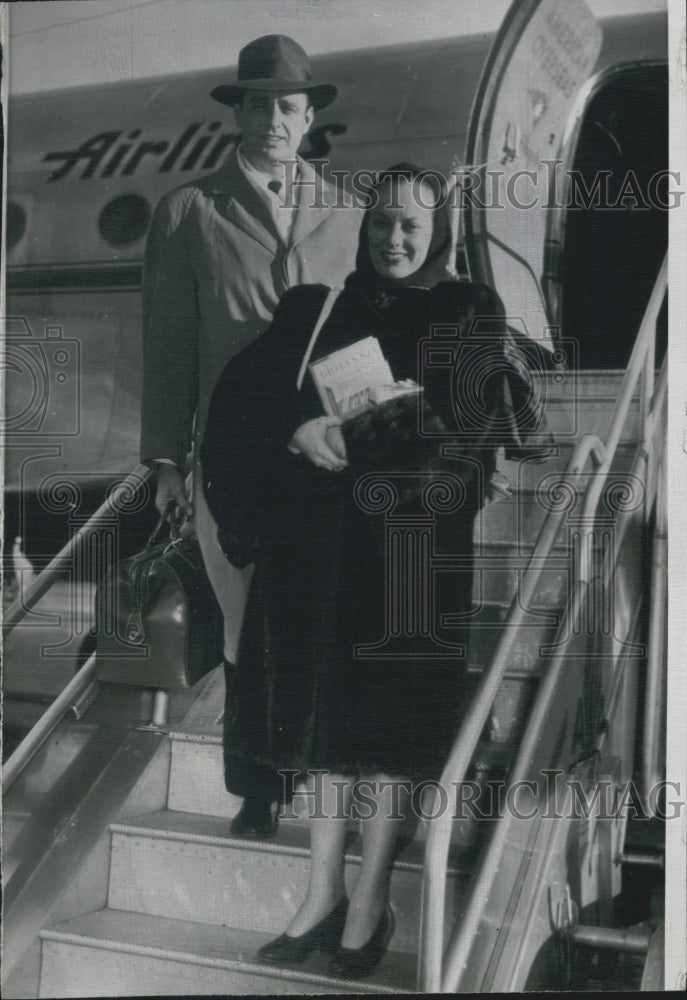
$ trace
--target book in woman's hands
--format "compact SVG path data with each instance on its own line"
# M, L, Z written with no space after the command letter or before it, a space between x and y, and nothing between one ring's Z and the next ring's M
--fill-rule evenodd
M309 368L327 415L348 419L363 412L377 403L372 390L393 384L394 380L389 366L382 352L377 338L370 336L329 354L310 364Z

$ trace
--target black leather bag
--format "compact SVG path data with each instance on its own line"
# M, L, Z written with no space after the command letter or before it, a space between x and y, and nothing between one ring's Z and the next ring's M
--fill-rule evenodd
M165 521L161 519L142 552L113 566L105 580L98 586L96 594L96 678L102 681L176 691L190 687L222 661L223 632L222 615L206 573L197 539L184 528L180 533L170 527L171 537L158 542Z

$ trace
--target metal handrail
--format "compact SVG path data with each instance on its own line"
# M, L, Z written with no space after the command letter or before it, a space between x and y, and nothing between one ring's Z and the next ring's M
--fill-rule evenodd
M568 646L575 634L592 583L592 579L577 579L558 631L558 637L566 637L559 643L554 643L555 653L550 661L534 703L510 778L512 786L527 778L528 765L541 737L541 729L549 716L558 681L567 660ZM508 839L512 816L507 813L498 824L489 844L469 906L447 949L447 966L442 979L442 991L454 992L468 957L473 937L479 924L484 904L492 887L498 868L498 859ZM606 712L610 719L620 688L620 675L612 685ZM656 394L664 399L667 383L667 366L664 367ZM597 748L602 746L606 734L602 733ZM620 548L621 538L616 537L616 553ZM642 460L640 456L634 470Z
M452 990L466 959L488 889L481 880L475 885L467 913L463 917L457 941L448 947L447 976L442 980L442 953L447 864L452 825L451 810L445 810L430 824L426 844L423 877L418 972L420 988L425 992L439 992L446 982ZM512 603L496 648L475 696L471 709L459 732L441 777L442 787L455 787L465 781L467 771L507 667L507 659L537 582L552 549L565 511L550 510L540 530L534 550ZM643 375L641 410L644 421L642 445L646 451L650 407L645 393L653 391L653 361L657 319L667 287L668 263L666 254L642 320L604 443L592 435L584 437L575 449L561 484L580 475L583 467L578 464L593 456L598 462L598 473L586 487L583 511L586 516L594 514L617 448L637 384ZM578 617L583 607L588 587L585 546L581 546L581 561L559 632ZM541 697L550 690L566 649L565 644L552 660L540 688ZM493 862L503 847L503 823L499 823L490 843L487 861ZM494 877L498 865L485 863L481 871L491 870L490 878ZM529 721L534 720L538 698ZM529 725L526 733L535 732Z
M651 789L656 787L661 779L659 735L666 705L666 690L663 682L666 644L665 618L666 614L668 584L667 563L667 497L665 467L660 465L658 474L655 528L653 538L650 617L648 644L642 758L642 787L644 806L648 814L658 815L658 797L652 802Z
M95 652L87 660L70 682L56 698L3 765L2 770L3 794L8 790L18 777L22 770L61 721L91 684L95 666Z
M545 568L545 559L552 548L566 513L563 509L549 511L541 527L535 547L499 634L499 638L488 667L483 674L470 711L463 723L443 771L440 781L443 787L456 787L450 783L463 781L509 662L509 656L517 636L517 630L527 614L530 599ZM439 992L441 984L441 945L437 946L432 942L442 942L446 891L446 867L452 829L452 815L450 810L443 810L430 824L426 842L421 909L421 941L419 971L421 989L425 992ZM566 485L582 474L589 459L594 459L600 464L604 456L603 443L595 435L587 435L578 442L560 484Z
M84 544L106 520L126 506L131 499L152 473L148 466L138 465L112 492L104 502L35 579L24 595L20 595L13 603L4 616L3 629L5 636L16 627L49 589L62 571L72 565L77 554ZM28 733L3 766L3 793L13 784L25 766L67 713L77 704L91 684L95 666L94 653L81 668Z
M617 669L610 685L605 713L607 718L611 718L614 714L616 705L622 685L622 669ZM667 360L663 366L655 392L655 411L660 413L665 403L667 396ZM616 554L620 551L631 512L626 512L616 519L614 536ZM605 566L602 566L600 576L604 587L609 587L611 582L611 574L617 568L613 560L608 559ZM646 465L646 457L641 447L636 454L631 471L632 476L639 476L639 470ZM595 741L595 752L599 753L603 752L609 733L609 729L604 727ZM658 504L658 490L647 490L647 501L649 510L655 497ZM649 623L649 630L650 636L654 625L653 619L650 613Z
M653 347L656 329L656 324L667 286L668 274L667 254L656 281L640 327L615 407L605 443L605 457L587 489L581 515L582 521L588 525L585 534L589 535L593 530L593 520L627 417L637 383L643 378L643 388L653 392L653 363L649 373L646 362L650 356L653 361ZM646 452L648 443L645 439L651 408L643 390L640 406L643 417L642 443ZM588 553L585 545L580 572L588 573Z
M467 962L474 935L479 925L483 909L498 871L498 862L507 840L511 815L507 812L497 825L490 839L481 869L467 908L457 932L448 944L446 968L440 976L438 991L453 992ZM529 758L540 738L541 728L546 722L549 707L562 666L566 659L567 644L563 644L552 659L539 689L510 779L513 784L525 780ZM559 631L559 635L571 634L584 606L589 584L579 580L574 586L571 598L564 614Z

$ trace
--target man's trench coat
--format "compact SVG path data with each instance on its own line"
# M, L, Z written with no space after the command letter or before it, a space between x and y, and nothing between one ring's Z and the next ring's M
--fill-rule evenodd
M181 466L190 447L194 413L197 440L202 434L212 391L226 363L267 328L281 296L288 288L302 284L342 285L346 275L354 269L362 212L354 207L341 207L341 194L318 178L309 163L300 160L301 200L294 214L291 244L287 247L279 237L267 207L241 171L234 150L220 170L176 189L162 198L154 214L147 243L144 269L143 320L144 377L142 411L141 461L167 457Z

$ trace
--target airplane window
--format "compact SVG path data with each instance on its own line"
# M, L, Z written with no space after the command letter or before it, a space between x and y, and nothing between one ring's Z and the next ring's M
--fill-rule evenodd
M12 250L19 242L23 236L26 228L26 214L23 208L15 202L8 201L6 209L6 239L7 251Z
M136 194L127 194L116 197L105 206L101 212L98 223L99 230L104 239L112 246L122 246L136 242L145 235L151 218L151 209L146 199Z

